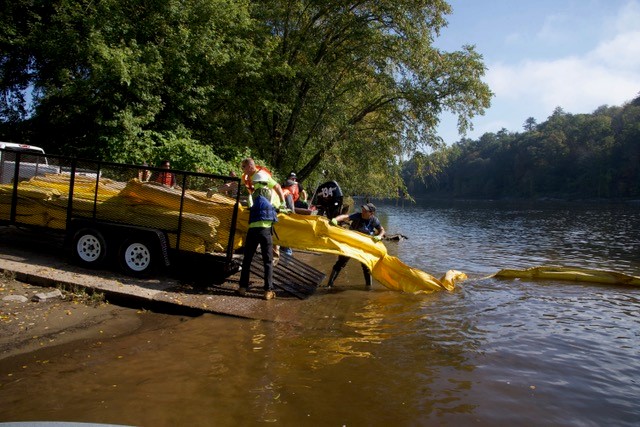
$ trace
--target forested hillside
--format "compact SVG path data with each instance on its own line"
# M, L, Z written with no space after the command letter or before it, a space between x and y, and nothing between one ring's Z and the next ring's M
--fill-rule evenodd
M418 154L404 165L403 172L411 196L433 196L450 198L581 198L640 198L640 96L625 105L613 107L602 106L591 114L569 114L558 107L545 122L538 124L531 117L523 124L524 132L510 133L503 129L496 133L486 133L479 140L463 139L454 145L441 148L428 155Z

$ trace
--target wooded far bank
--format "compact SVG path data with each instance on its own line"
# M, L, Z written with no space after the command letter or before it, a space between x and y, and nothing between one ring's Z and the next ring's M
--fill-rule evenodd
M531 118L524 123L523 132L509 132L503 129L495 133L487 133L478 139L462 139L455 144L439 149L428 155L418 154L402 168L411 196L433 196L449 198L494 199L514 198L605 199L640 199L640 96L630 102L622 106L602 106L590 114L570 114L558 107L545 122L538 124Z

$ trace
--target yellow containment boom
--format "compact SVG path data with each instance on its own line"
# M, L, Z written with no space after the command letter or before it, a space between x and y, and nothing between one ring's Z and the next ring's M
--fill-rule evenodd
M124 183L101 177L97 195L95 179L76 176L74 187L74 209L94 210L94 203L115 206L110 211L111 220L125 219L140 226L161 223L165 220L171 222L182 206L184 224L180 247L197 252L218 250L227 242L230 230L222 225L218 218L231 218L236 200L222 195L190 191L183 198L180 190L166 188L154 183L141 183L136 178ZM415 292L442 290L454 290L456 282L468 278L465 274L456 270L450 270L440 279L403 263L396 257L388 255L385 245L380 242L374 243L369 236L329 224L326 217L295 214L279 214L275 229L275 243L286 247L350 257L368 266L376 280L392 290ZM66 222L69 186L69 177L62 175L48 175L33 178L18 185L18 196L21 201L16 211L22 223L64 230ZM559 266L539 266L526 269L503 269L488 277L500 278L556 280L640 286L640 278L612 271ZM248 225L249 210L240 205L233 248L243 247ZM11 212L13 185L0 185L0 218L8 218ZM169 239L175 247L175 234L169 234Z
M612 271L561 266L539 266L521 270L515 269L503 269L489 277L506 278L532 279L551 280L558 280L584 282L640 286L640 277L632 276Z
M457 281L466 279L466 274L453 270L448 271L440 280L418 269L410 267L403 263L396 257L388 255L385 245L381 242L374 243L370 236L340 227L330 225L326 217L307 215L301 215L292 213L288 215L280 214L274 227L275 231L274 243L285 247L316 252L348 256L368 266L372 272L372 276L379 282L390 289L407 292L446 290L453 290ZM247 230L249 210L240 206L236 232L242 236L246 235Z

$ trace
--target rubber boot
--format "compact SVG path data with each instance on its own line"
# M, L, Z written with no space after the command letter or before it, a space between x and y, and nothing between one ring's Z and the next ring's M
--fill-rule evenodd
M365 285L366 289L370 289L372 285L372 278L370 273L366 272L364 273Z
M339 273L339 270L332 270L329 280L327 284L328 287L332 287L334 283L334 282L337 277Z

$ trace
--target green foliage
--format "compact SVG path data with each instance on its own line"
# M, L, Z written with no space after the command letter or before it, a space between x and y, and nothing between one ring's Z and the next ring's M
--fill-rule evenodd
M432 41L446 21L443 16L451 10L444 1L381 1L359 2L313 2L263 1L253 10L257 21L269 23L263 34L273 47L266 70L259 79L249 82L250 96L261 92L265 97L261 103L244 102L249 108L247 116L256 150L278 169L297 170L302 178L316 178L313 172L327 171L324 177L338 180L351 192L364 194L395 194L400 179L398 157L438 140L433 132L441 111L449 110L460 115L461 127L466 128L470 117L487 107L491 93L480 78L485 72L480 56L470 47L451 53L441 52L432 46Z
M532 198L543 197L566 198L636 198L640 196L640 110L636 103L637 99L621 107L601 107L591 114L571 115L557 107L547 121L529 128L527 132L510 134L504 130L485 134L478 140L463 139L452 147L443 147L428 155L418 154L403 165L403 175L413 195L437 195L443 197L478 198Z
M229 144L224 128L228 115L219 109L237 81L238 72L246 74L257 68L260 60L251 54L253 49L249 40L251 24L246 3L222 0L196 1L171 0L159 2L109 0L100 2L58 0L22 6L34 20L24 28L29 65L35 72L25 78L33 87L35 114L29 121L34 129L32 140L50 151L115 160L132 144L134 153L141 140L151 140L154 135L167 133L166 138L185 129L200 144L210 145L214 150L227 153ZM21 63L7 68L24 75L27 65ZM2 89L9 93L15 92L19 87L3 81Z
M461 130L468 129L471 118L487 109L492 94L482 78L486 70L481 57L471 45L449 53L432 46L452 8L443 0L369 0L365 1L265 0L100 0L16 0L3 5L0 28L0 135L40 145L50 152L128 162L155 161L168 156L176 167L228 173L248 152L282 178L292 170L309 183L336 178L347 192L375 196L393 195L406 191L401 171L402 159L439 142L435 129L443 110L457 114Z
M191 138L175 136L167 138L165 134L159 135L155 145L155 157L158 163L164 159L170 160L173 169L189 170L226 175L233 167L212 152L210 147L206 146Z

